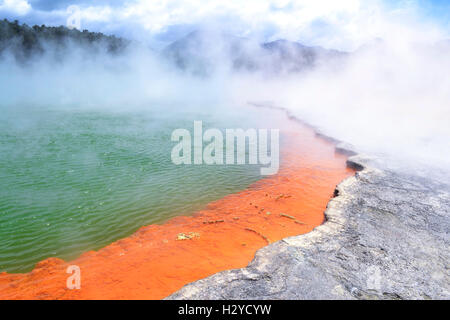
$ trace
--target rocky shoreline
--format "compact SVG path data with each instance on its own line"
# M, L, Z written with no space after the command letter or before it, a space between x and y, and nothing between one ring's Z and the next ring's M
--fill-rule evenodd
M345 299L450 299L450 274L449 270L450 252L449 224L450 206L450 186L426 175L408 173L390 168L377 159L359 155L349 147L342 144L336 147L337 151L349 153L348 165L358 170L356 175L345 180L337 186L334 198L329 202L326 212L326 222L308 234L287 238L267 246L257 252L253 261L245 268L222 272L187 285L166 299Z

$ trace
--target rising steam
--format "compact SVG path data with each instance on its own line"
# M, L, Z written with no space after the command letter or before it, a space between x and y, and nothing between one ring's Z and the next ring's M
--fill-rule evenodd
M287 108L297 116L337 139L353 144L359 150L374 154L382 154L408 164L426 162L450 171L450 45L448 41L423 41L424 29L419 39L409 36L379 40L348 53L315 50L315 61L295 61L300 58L293 53L291 57L272 53L260 45L256 39L238 38L218 32L196 33L196 41L176 45L186 59L182 68L165 52L157 52L140 45L132 44L121 55L111 55L105 50L91 50L70 42L62 59L55 59L54 54L44 54L37 57L30 57L26 63L17 63L9 52L3 52L0 64L0 108L23 106L41 106L97 108L126 110L130 108L148 108L163 104L175 110L191 105L208 106L212 112L223 112L223 108L214 110L215 105L244 106L250 101L259 102L269 101L278 106Z

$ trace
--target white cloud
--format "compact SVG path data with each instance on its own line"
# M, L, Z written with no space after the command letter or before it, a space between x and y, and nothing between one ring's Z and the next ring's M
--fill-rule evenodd
M91 4L87 6L81 6L81 14L82 25L87 28L91 26L113 32L123 29L129 30L135 36L137 30L144 30L145 34L139 37L150 39L169 30L173 26L194 26L204 25L217 27L234 34L268 40L273 40L282 38L307 44L347 50L352 50L376 38L393 39L408 37L414 39L423 38L431 41L448 36L448 30L442 30L436 26L425 22L420 16L420 9L415 1L405 1L394 7L385 0L246 0L137 0L126 1L118 6ZM4 5L23 13L31 9L30 5L25 0L4 0ZM62 17L67 14L64 10L52 11L53 16Z
M138 0L134 2L128 2L122 7L109 8L101 7L90 7L83 10L83 17L88 20L120 22L129 21L140 24L151 35L163 32L169 27L175 25L195 25L209 23L213 23L225 29L244 35L263 36L273 38L283 38L325 46L346 49L353 49L376 38L388 38L396 35L397 31L407 31L411 34L425 34L428 38L430 34L429 25L425 31L423 26L413 22L417 12L414 2L405 2L400 8L388 8L382 0L311 0L229 0L225 1L217 0ZM440 36L432 31L431 36Z
M25 0L3 0L0 4L0 10L3 10L11 12L18 15L24 15L31 11L31 5Z

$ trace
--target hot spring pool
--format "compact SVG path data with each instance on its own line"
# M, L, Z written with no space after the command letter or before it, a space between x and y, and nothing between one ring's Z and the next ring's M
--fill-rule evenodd
M177 166L171 163L170 155L174 144L170 139L173 130L179 128L191 129L194 120L203 120L204 126L218 128L241 128L256 127L261 123L251 120L257 117L257 110L248 110L244 116L238 111L220 112L220 117L207 113L208 107L181 111L159 106L125 111L87 108L17 107L1 107L0 131L0 272L26 272L31 270L37 262L49 257L56 257L69 260L88 250L95 250L131 234L141 226L163 222L174 216L190 214L214 200L243 189L260 178L259 166L253 165L225 166Z

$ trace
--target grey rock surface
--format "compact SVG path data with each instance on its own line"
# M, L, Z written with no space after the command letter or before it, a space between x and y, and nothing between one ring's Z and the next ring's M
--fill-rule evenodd
M375 160L356 155L349 158L349 165L361 170L341 183L336 190L337 196L329 202L326 212L327 221L309 234L291 237L272 244L258 251L254 259L246 268L222 272L187 285L167 299L450 299L449 245L450 185L425 176L387 170Z

